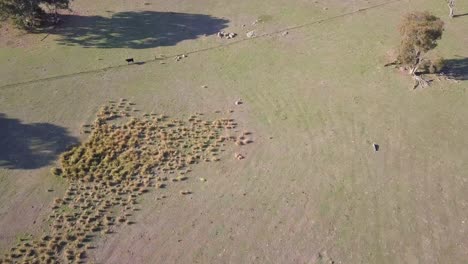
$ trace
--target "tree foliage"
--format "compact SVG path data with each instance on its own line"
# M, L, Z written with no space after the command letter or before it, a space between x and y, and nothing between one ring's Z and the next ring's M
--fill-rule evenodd
M2 19L10 18L19 26L23 28L31 28L38 25L43 14L43 11L40 9L38 0L0 0L0 15Z
M399 29L401 36L401 41L399 49L399 55L398 59L401 64L410 67L410 71L413 75L418 68L424 54L433 49L437 46L437 40L441 39L444 28L444 22L439 18L427 12L416 12L405 15Z
M15 24L21 28L27 29L31 29L36 27L40 25L46 18L47 12L43 8L48 6L49 11L53 11L53 13L56 17L58 9L69 9L70 0L0 0L0 18L5 19L11 18Z
M41 4L42 3L46 4L49 8L51 10L56 14L56 12L60 9L69 9L70 1L71 0L41 0Z

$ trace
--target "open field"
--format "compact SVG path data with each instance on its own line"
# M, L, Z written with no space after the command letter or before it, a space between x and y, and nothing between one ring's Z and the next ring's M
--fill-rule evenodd
M0 247L5 253L16 242L30 234L37 237L46 229L54 198L63 196L70 183L51 174L50 169L58 164L60 155L69 145L87 141L89 134L82 133L82 125L92 123L101 106L111 100L127 97L143 113L159 113L183 120L200 111L208 121L223 117L235 119L240 128L253 132L253 143L245 146L227 145L220 162L202 162L193 166L187 180L141 195L139 210L131 218L136 224L119 227L115 233L97 236L91 243L95 248L88 251L86 261L93 263L466 263L468 259L468 112L468 14L448 20L446 5L438 0L401 0L378 6L386 1L318 1L294 0L239 1L189 0L164 1L156 0L123 2L75 0L72 13L49 36L45 33L22 35L7 26L0 28ZM388 56L398 43L397 25L404 12L423 9L442 17L446 23L444 35L435 51L451 61L457 81L435 80L429 88L412 90L412 79L395 69L382 67L389 61ZM231 40L217 38L216 33L221 30L240 34ZM468 13L468 3L459 1L459 14ZM143 64L125 65L128 56ZM260 37L247 39L246 33L252 30ZM373 152L373 142L380 144L380 152ZM233 157L239 151L247 158L241 160ZM180 195L182 190L191 190L191 195ZM174 56L189 54L177 62ZM240 98L244 104L233 104Z

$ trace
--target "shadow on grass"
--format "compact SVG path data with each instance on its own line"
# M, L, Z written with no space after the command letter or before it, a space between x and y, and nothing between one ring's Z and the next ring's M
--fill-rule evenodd
M113 14L109 17L97 16L89 16L65 15L61 16L62 23L50 32L50 34L59 35L58 42L63 45L77 45L85 47L102 48L122 48L139 49L152 48L160 46L172 46L184 40L195 39L201 36L215 34L223 29L227 27L228 20L213 17L208 15L166 12L142 11L144 12L121 12Z
M467 16L468 14L468 13L463 13L465 14L458 14L457 16L457 14L453 16L454 18L458 17Z
M66 129L61 127L46 123L41 123L23 124L17 119L13 119L7 118L4 114L0 113L0 168L17 169L33 169L42 167L50 164L62 152L66 150L67 146L78 143L77 139L69 135Z
M445 60L445 64L441 72L453 79L458 80L468 80L468 58L463 58L463 57L459 59L449 59Z

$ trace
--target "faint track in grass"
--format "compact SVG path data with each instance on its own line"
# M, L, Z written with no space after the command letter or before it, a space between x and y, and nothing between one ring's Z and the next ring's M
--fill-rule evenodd
M275 31L257 35L251 38L245 38L225 44L210 47L191 51L186 53L187 55L207 52L213 50L215 50L231 46L241 43L267 37L273 36L287 31L291 31L326 22L370 10L402 1L403 0L394 0L358 9L354 11L345 13L330 17L312 21L304 24L288 27ZM37 79L9 84L1 85L0 89L18 87L18 86L42 82L67 78L82 75L104 72L115 69L133 66L137 66L142 64L168 60L180 55L178 54L174 55L171 55L164 58L159 58L143 61L139 61L138 64L126 64L110 66L103 68L84 71L61 75L53 76Z

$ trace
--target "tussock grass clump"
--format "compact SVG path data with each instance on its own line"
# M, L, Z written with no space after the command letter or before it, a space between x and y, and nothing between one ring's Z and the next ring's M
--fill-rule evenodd
M188 178L189 177L183 176L178 176L176 179L179 181L186 181Z
M61 168L55 168L57 167L51 169L51 173L56 176L60 176L62 173L63 172Z
M31 245L21 245L16 249L11 251L9 257L16 259L22 257L32 257L47 262L81 261L86 258L86 252L93 237L99 232L104 235L110 233L117 223L134 224L127 217L131 216L131 212L140 210L136 207L139 197L150 191L150 187L161 189L167 188L170 182L180 182L189 179L185 175L191 171L189 167L204 161L218 161L218 153L222 151L220 143L228 141L234 142L238 136L225 136L238 125L231 119L220 119L212 121L202 120L203 113L196 113L190 116L187 121L172 119L165 115L147 114L142 113L139 117L132 116L134 103L130 103L127 99L121 98L118 102L112 101L99 109L96 120L91 124L82 126L89 134L87 141L80 145L74 147L60 156L60 167L51 169L51 173L68 180L70 184L63 198L55 198L50 217L50 232ZM190 195L191 191L181 191L181 195ZM177 173L179 176L168 179L168 175ZM165 194L158 199L165 199ZM0 257L0 263L4 260Z

